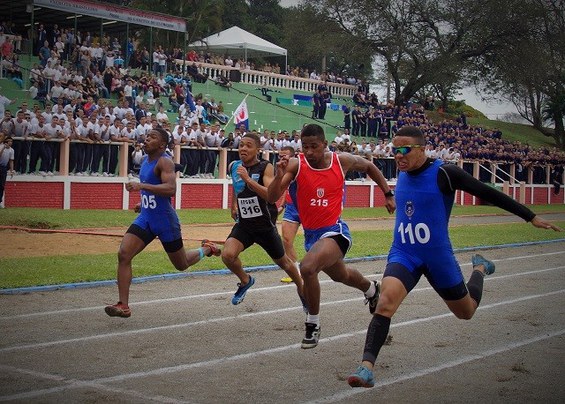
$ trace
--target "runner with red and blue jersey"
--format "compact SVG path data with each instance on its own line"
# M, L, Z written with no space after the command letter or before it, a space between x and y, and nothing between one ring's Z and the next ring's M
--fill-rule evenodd
M321 293L318 274L323 271L335 281L340 282L364 292L371 313L375 310L379 292L378 282L372 282L355 269L345 266L343 259L350 247L352 242L348 227L341 219L343 204L345 173L350 170L364 172L375 181L386 197L385 204L390 214L395 211L395 205L393 195L388 186L385 178L376 166L364 158L347 153L338 154L327 151L327 144L323 128L315 124L309 124L302 129L301 138L303 152L296 158L281 157L277 165L277 174L268 187L268 201L275 202L292 183L296 184L295 204L305 232L305 245L307 252L300 264L300 270L304 283L304 294L309 310L305 325L306 331L301 346L305 349L316 347L320 336L320 325L319 314Z
M287 255L295 264L298 270L299 266L298 257L294 245L294 241L301 223L299 215L293 200L296 194L296 183L292 182L284 196L284 210L281 227L281 234L284 248ZM295 157L295 149L291 146L285 146L279 151L279 156L287 155L289 157ZM291 277L284 277L280 280L287 283L292 282Z

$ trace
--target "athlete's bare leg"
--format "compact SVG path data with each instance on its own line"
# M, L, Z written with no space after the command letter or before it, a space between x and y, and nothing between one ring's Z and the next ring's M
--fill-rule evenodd
M323 271L327 273L334 281L343 283L349 286L354 287L364 292L368 290L372 283L358 271L354 269L346 267L343 261L343 254L336 241L330 238L323 238L316 242L301 261L300 270L304 283L304 293L309 310L309 313L315 315L319 314L320 298L320 286L318 276L319 272Z
M179 249L178 251L172 253L168 253L169 258L177 270L182 271L195 264L201 260L203 256L210 254L211 250L209 247L202 247L198 249L187 250L184 248ZM202 254L201 256L200 250L202 250Z
M143 240L142 240L137 236L131 233L126 233L123 238L118 251L118 259L117 276L119 296L119 300L124 306L128 306L129 296L129 291L132 278L132 259L143 250L146 246Z
M242 285L246 285L250 281L250 276L243 270L243 266L241 261L239 257L240 253L244 250L243 244L235 238L231 237L226 240L221 256L224 263L228 268L233 273L239 278Z
M293 263L297 261L297 255L296 251L294 247L294 242L300 223L283 220L281 226L281 234L285 251L288 256Z
M273 261L284 270L296 285L297 289L298 296L304 297L303 286L303 281L297 268L292 260L285 254L282 258Z

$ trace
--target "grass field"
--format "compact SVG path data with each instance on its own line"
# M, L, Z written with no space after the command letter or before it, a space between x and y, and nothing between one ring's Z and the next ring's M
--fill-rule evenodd
M115 278L116 253L104 254L81 254L61 256L9 258L0 258L0 288L8 288L113 279ZM0 211L0 225L23 225L32 227L55 228L69 228L90 227L101 228L113 226L127 227L135 216L132 212L116 211L67 211L44 209L9 209ZM451 230L451 238L455 248L557 239L564 237L563 233L543 231L524 224L455 226ZM359 257L386 254L392 240L392 234L390 230L352 231L354 243L347 257ZM163 251L145 251L134 260L134 277L176 272ZM222 210L184 210L179 212L182 223L229 223L230 219L227 212ZM241 258L245 266L269 265L273 263L260 247L253 246L242 254ZM384 209L345 209L344 219L374 218L389 217ZM500 209L487 206L454 208L454 215L472 215L501 213ZM213 270L225 268L220 258L215 257L204 260L189 269L192 271ZM539 213L565 212L565 205L550 205L548 206L537 206L532 209ZM300 258L303 254L303 237L299 235L295 242ZM557 224L565 228L565 221ZM383 262L378 261L375 265L383 266Z
M17 208L12 208L0 211L0 226L17 226L41 229L70 229L87 228L128 227L135 216L134 211L112 210L74 210ZM229 210L217 209L184 209L177 211L182 224L198 224L205 223L209 224L228 223L232 222ZM375 208L346 208L343 213L343 219L382 218L391 217L382 206ZM507 214L495 206L457 206L453 208L452 215ZM565 212L565 205L537 205L529 207L536 212L543 213L552 213Z

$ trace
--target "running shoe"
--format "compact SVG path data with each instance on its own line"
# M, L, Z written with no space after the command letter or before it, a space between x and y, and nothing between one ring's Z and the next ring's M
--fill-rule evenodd
M210 253L206 255L207 257L216 256L220 256L221 254L221 249L214 243L206 239L202 240L201 245L201 246L205 248L207 248L206 247L210 249Z
M379 299L380 293L380 283L377 281L373 281L375 285L376 291L373 297L370 298L366 297L365 300L365 304L369 304L369 309L371 314L374 314Z
M369 388L373 387L375 383L373 375L373 372L364 366L360 365L355 372L351 374L348 378L348 384L352 387L362 387Z
M306 330L304 339L302 340L301 347L303 349L308 349L315 348L318 344L319 339L321 330L320 326L313 323L306 322L305 325Z
M282 277L280 281L284 283L292 283L293 281L291 277Z
M238 283L238 288L234 295L232 299L232 303L233 305L237 305L241 303L244 299L247 292L254 284L255 282L255 278L251 276L250 275L249 281L247 284L243 285L240 283Z
M112 317L120 317L127 318L131 316L131 311L129 307L125 305L121 302L116 303L118 304L110 305L106 306L105 309L106 314Z
M492 261L485 259L482 255L476 254L472 256L472 263L473 267L475 267L479 265L483 265L485 269L485 273L486 275L490 275L494 273L495 271L495 265Z

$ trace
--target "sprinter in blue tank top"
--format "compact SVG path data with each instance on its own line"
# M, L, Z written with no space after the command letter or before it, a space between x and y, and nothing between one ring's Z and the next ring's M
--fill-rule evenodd
M183 245L179 219L171 203L171 197L176 193L176 178L174 162L166 152L169 139L168 132L161 128L151 129L147 136L144 145L146 155L142 163L140 171L140 181L129 182L124 186L128 192L139 191L141 195L141 202L136 206L135 211L140 213L126 232L119 249L117 274L119 297L119 303L105 307L105 311L109 316L122 317L131 317L131 310L128 305L129 297L129 292L132 276L132 259L158 236L172 263L178 271L183 271L200 260L205 256L220 255L221 251L214 243L204 240L200 249L186 251Z
M453 251L448 232L448 223L455 194L458 189L476 196L516 215L531 223L535 227L560 231L560 228L538 217L532 211L501 192L477 180L455 165L427 158L424 153L425 139L420 129L412 126L401 127L393 139L393 152L399 172L395 195L397 209L393 240L381 285L380 297L367 332L362 363L347 381L353 387L374 387L373 367L378 354L388 335L391 319L406 296L416 285L423 274L458 319L471 319L478 307L482 294L484 276L492 274L496 268L492 262L477 254L472 257L473 272L466 284Z

